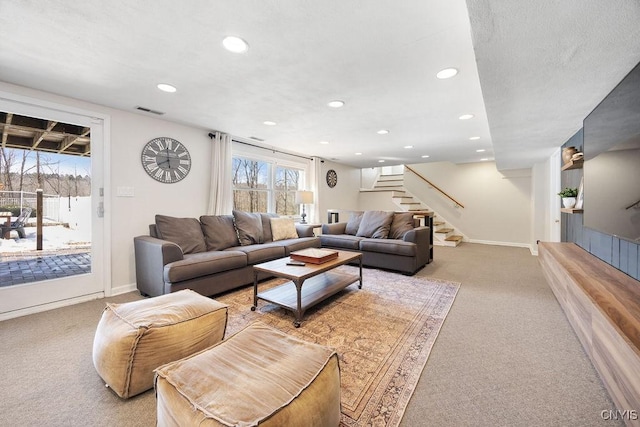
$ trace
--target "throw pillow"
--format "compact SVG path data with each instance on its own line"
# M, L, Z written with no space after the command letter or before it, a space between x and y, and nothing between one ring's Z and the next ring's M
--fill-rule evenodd
M156 226L164 240L167 240L177 244L182 250L184 254L197 253L206 251L206 245L200 223L196 218L179 218L162 215L155 215Z
M348 221L345 228L345 233L351 235L356 235L357 232L359 228L361 220L362 220L363 212L352 212Z
M283 240L288 239L298 238L298 236L294 221L293 219L289 218L271 218L270 223L273 241Z
M263 230L263 243L274 241L272 235L270 219L273 218L278 218L278 214L272 213L261 213L262 226Z
M385 211L366 211L363 215L360 225L355 236L373 238L380 238L384 239L388 237L389 232L394 213Z
M409 212L403 213L395 213L391 224L388 238L393 239L402 239L405 233L410 230L414 229L414 224L413 213Z
M239 245L237 233L235 229L234 223L232 215L222 215L218 216L207 215L199 217L201 223L207 250L210 251L223 250L227 248L237 246Z
M253 213L233 210L234 223L238 236L239 243L243 246L248 245L263 243L263 233L262 222L260 213Z

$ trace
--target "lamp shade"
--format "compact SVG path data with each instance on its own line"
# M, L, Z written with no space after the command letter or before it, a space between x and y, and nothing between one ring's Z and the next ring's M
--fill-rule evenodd
M313 204L314 200L313 201L314 195L312 191L296 191L295 196L295 203L298 204Z

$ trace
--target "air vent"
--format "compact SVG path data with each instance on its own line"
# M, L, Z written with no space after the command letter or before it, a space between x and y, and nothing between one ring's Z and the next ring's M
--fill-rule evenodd
M256 141L262 142L265 140L254 136L250 136L249 138Z
M150 109L145 107L137 106L136 109L141 111L150 113L158 115L163 115L166 113Z

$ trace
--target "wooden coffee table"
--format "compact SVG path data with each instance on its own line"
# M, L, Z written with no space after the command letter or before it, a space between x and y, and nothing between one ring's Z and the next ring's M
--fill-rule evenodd
M358 288L362 289L362 255L356 252L344 251L340 251L337 258L321 264L315 264L307 263L303 266L291 266L286 264L291 260L287 257L255 265L254 266L254 300L251 310L255 311L259 299L275 304L293 312L295 316L294 327L299 327L305 311L310 307L330 297L355 282L359 282ZM265 273L281 278L290 279L286 283L262 292L258 293L258 273ZM337 267L357 260L359 264L359 274L349 274L333 271Z

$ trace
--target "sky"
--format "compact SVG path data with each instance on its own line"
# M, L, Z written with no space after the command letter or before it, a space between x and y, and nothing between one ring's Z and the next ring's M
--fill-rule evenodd
M42 152L40 152L40 159L43 173L58 173L64 175L91 175L91 158L89 157ZM12 168L12 172L19 172L22 156L25 150L19 149L12 149L6 148L6 150L15 153L15 160ZM27 160L25 164L25 170L29 168L28 172L35 172L36 156L36 151L29 151Z

